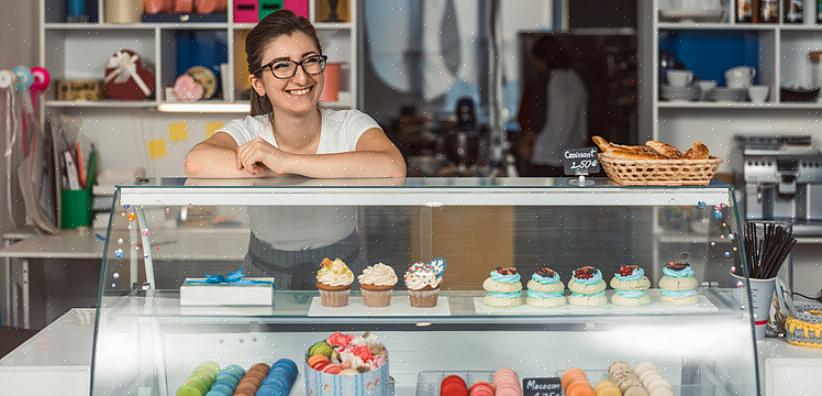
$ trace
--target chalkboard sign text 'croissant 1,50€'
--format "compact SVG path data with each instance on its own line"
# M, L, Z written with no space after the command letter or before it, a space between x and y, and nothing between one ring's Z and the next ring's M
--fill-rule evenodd
M568 149L564 151L563 156L564 170L565 174L574 176L594 174L600 172L600 166L598 158L598 150L594 147L587 147L583 148L578 148Z

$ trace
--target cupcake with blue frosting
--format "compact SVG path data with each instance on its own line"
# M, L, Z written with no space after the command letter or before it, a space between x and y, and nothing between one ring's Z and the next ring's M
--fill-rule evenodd
M544 266L531 276L531 280L527 283L526 304L535 307L556 307L566 305L565 286L557 272L552 269Z
M698 301L697 292L698 282L695 277L694 271L688 263L670 262L663 268L663 277L659 280L660 294L660 302L673 305L695 305Z
M483 300L486 306L502 308L519 306L522 302L522 284L520 275L515 267L497 267L483 283L483 289L487 292Z
M616 305L625 306L632 306L647 305L651 303L651 299L647 292L650 287L650 281L645 275L644 269L637 265L621 265L610 282L610 286L614 289L614 293L611 298L611 302Z
M607 286L600 271L596 268L592 266L583 266L574 271L573 275L568 284L568 289L572 292L568 300L571 305L587 307L597 307L605 305L608 301L606 295L605 290Z

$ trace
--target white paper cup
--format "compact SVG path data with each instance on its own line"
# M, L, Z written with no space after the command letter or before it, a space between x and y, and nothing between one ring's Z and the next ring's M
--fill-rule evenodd
M756 340L760 340L765 338L765 331L769 318L769 313L775 288L776 277L768 279L760 279L750 278L751 298L751 302L753 310ZM743 302L747 301L747 297L745 293L745 277L734 274L730 274L738 293L735 294L739 302Z

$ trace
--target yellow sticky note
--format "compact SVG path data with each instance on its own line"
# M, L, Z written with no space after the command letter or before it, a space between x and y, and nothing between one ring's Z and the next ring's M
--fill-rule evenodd
M188 141L188 127L187 123L183 122L175 122L170 124L169 125L169 141L173 142Z
M206 130L206 138L210 138L212 136L220 129L224 126L224 123L220 121L213 121L207 123L205 128Z
M167 151L167 147L166 143L164 139L155 139L147 141L147 146L149 155L152 160L167 156L168 152Z

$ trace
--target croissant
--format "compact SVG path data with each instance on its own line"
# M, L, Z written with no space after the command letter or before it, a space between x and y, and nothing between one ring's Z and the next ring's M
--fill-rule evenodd
M710 154L708 147L699 141L694 141L690 149L683 154L683 158L690 159L705 159L709 158Z
M645 145L651 148L658 153L668 158L681 158L683 154L675 147L659 141L654 140L650 140L645 143Z
M606 140L600 136L594 135L592 139L599 149L603 153L611 151L618 150L622 152L640 154L653 155L657 154L652 148L645 146L640 146L622 145L611 143Z

